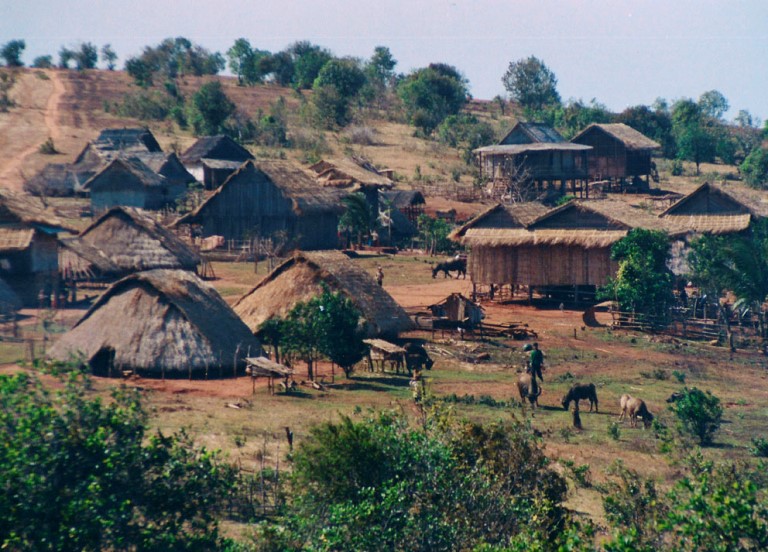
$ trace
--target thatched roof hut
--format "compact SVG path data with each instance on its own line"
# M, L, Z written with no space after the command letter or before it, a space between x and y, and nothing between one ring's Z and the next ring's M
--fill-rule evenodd
M283 231L293 245L305 250L330 249L338 245L337 229L339 216L343 212L338 193L318 186L314 178L300 168L283 161L262 161L257 164L249 160L235 172L209 197L195 210L177 220L175 224L200 224L203 236L219 235L227 239L241 240L253 237L269 237Z
M255 333L262 323L273 317L284 317L297 303L306 301L322 293L322 283L326 284L331 291L338 291L349 297L361 312L365 322L367 337L393 336L413 328L412 322L406 313L382 287L377 284L373 277L353 263L348 257L338 251L300 252L277 267L255 287L236 302L233 308Z
M59 339L48 352L50 358L65 361L80 353L96 375L120 374L121 370L132 370L143 376L156 377L186 377L190 376L224 377L242 373L246 357L262 354L259 342L215 290L190 272L178 270L154 270L131 275L117 282L103 294L76 325Z
M560 207L548 210L539 204L520 204L508 207L497 206L489 209L451 234L451 238L472 248L468 263L468 271L475 284L517 284L531 287L572 286L602 286L615 272L617 265L610 257L610 247L634 228L659 229L670 229L662 219L621 201L572 201Z
M128 156L146 153L161 153L162 149L150 130L146 128L115 128L102 130L96 139L88 143L76 158L74 164L79 172L88 170L95 172L107 162L118 156Z
M198 254L172 233L146 214L135 209L123 207L114 207L105 213L83 231L77 240L100 251L119 270L119 274L123 275L139 271L164 268L194 271L201 260Z
M392 180L386 176L379 174L373 166L365 163L361 164L352 159L342 158L336 159L322 160L308 167L317 175L318 180L322 185L336 188L351 189L358 189L362 187L372 187L380 189L387 189L393 186Z
M57 163L52 163L47 165L33 177L25 181L23 187L25 192L35 196L50 197L72 197L90 177L91 173L80 173L74 165Z
M733 186L726 188L706 182L693 191L680 199L661 214L662 219L681 232L717 234L729 234L742 232L748 229L754 219L768 217L768 195L755 190L750 190Z

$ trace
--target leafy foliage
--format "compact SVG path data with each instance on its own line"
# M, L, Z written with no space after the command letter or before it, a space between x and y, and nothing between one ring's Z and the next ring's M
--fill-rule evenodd
M433 218L425 214L421 214L417 221L420 238L424 244L424 249L432 254L439 253L450 253L456 250L456 244L447 238L452 228L448 222L440 218Z
M147 415L140 403L138 392L123 388L116 390L109 402L90 396L88 378L80 373L71 373L58 391L51 391L35 377L22 374L0 377L0 464L3 468L3 484L0 490L0 539L4 548L20 550L93 550L116 549L215 550L219 544L216 519L220 499L232 483L232 471L219 464L216 453L194 447L189 437L183 433L146 435Z
M541 112L545 107L560 104L560 96L557 90L557 79L554 73L540 60L534 56L533 56L510 63L507 70L502 78L503 85L513 99L520 103L523 108L531 112Z
M323 66L314 82L313 88L314 92L312 100L316 110L318 122L325 128L332 128L336 126L344 126L350 122L350 101L356 97L366 82L366 76L356 61L352 59L332 59Z
M342 215L339 221L340 228L346 228L357 235L358 244L361 244L364 237L368 236L373 227L375 220L365 195L360 192L355 192L345 196L341 201L345 208L345 211Z
M673 133L676 140L678 158L695 162L698 175L700 163L714 161L717 148L717 141L712 129L712 123L707 118L698 104L688 98L676 101L672 108Z
M429 417L424 429L411 428L402 416L384 411L359 422L344 416L338 423L326 423L315 427L295 453L294 486L295 500L284 521L291 536L283 541L282 549L339 550L445 550L472 549L477 545L505 546L514 538L539 541L547 549L555 549L565 533L573 534L566 512L560 505L566 491L565 481L555 473L527 427L520 424L496 424L488 426L456 421L439 413Z
M146 46L141 55L126 60L126 70L136 79L137 83L142 86L151 85L155 75L159 75L161 79L174 79L188 74L196 76L213 75L224 69L225 65L225 58L219 53L213 53L183 37L165 39L156 47Z
M0 57L3 58L7 67L21 67L25 64L21 60L22 53L26 46L25 40L15 39L4 44L0 49Z
M751 151L742 164L740 168L745 180L750 186L762 188L768 187L768 148L758 147Z
M42 69L48 69L53 67L53 59L51 55L43 55L36 57L33 61L32 67Z
M111 71L115 69L116 63L118 57L116 53L110 44L105 44L101 49L101 57L103 61L107 63L107 69Z
M244 38L239 38L227 52L227 56L229 60L229 65L232 72L237 75L239 84L253 85L262 82L265 76L263 72L264 66L261 60L271 55L268 51L264 51L252 48L250 42Z
M491 125L480 120L472 114L460 113L456 115L450 115L439 125L437 132L440 141L450 146L461 150L464 161L469 165L472 160L472 151L477 148L493 142L495 138L495 133Z
M678 418L679 428L682 433L696 437L701 445L711 444L715 433L720 427L723 410L719 399L708 391L706 393L694 387L684 389L679 397L670 407Z
M413 72L398 85L398 94L404 105L409 122L426 135L430 134L447 116L457 114L466 103L468 94L467 82L454 67L444 64L431 64L426 68L419 69Z
M619 262L619 268L615 279L611 279L605 287L600 289L600 293L603 298L617 300L622 310L651 316L663 321L667 316L668 308L673 303L672 284L672 276L666 265L670 249L668 236L664 232L641 229L632 229L627 236L615 243L611 251L611 257Z
M198 91L191 97L191 101L188 107L188 112L189 121L196 135L215 135L223 132L227 119L235 113L236 106L226 95L220 82L213 81L202 85Z

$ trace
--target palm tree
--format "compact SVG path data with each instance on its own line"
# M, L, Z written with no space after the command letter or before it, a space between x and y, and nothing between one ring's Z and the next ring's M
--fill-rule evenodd
M370 231L372 218L370 209L367 201L365 197L362 193L357 192L348 195L341 200L346 210L339 222L340 226L349 228L351 231L355 232L357 236L358 246L362 245L362 238Z

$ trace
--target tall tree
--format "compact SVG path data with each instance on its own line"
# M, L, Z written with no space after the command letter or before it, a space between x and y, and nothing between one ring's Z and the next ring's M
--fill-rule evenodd
M673 133L676 139L678 158L695 162L697 175L700 173L700 163L714 161L717 147L717 142L714 134L711 129L711 125L697 103L690 99L682 99L675 102L672 108Z
M468 92L467 81L455 68L446 64L437 63L413 72L404 79L398 86L398 94L404 104L409 121L426 135L430 134L447 116L458 113L467 102Z
M95 69L98 59L98 48L93 44L89 42L84 43L81 43L78 49L73 51L73 58L76 64L76 68L80 71L88 69Z
M263 68L260 63L262 59L270 55L269 52L256 49L253 48L248 40L244 38L239 38L227 52L230 69L237 77L240 85L246 84L251 85L262 82L264 77Z
M15 39L4 44L0 50L0 55L5 61L5 65L9 67L22 67L24 64L21 59L22 53L26 46L25 40L19 39Z
M101 57L103 61L107 64L107 69L110 71L114 71L118 57L116 53L110 44L105 44L101 49Z
M299 41L288 47L286 51L291 55L293 62L293 84L296 88L303 89L308 89L312 87L321 70L326 63L333 59L333 56L329 50L318 45L313 44L307 41Z
M189 120L192 125L196 135L214 135L223 132L225 123L229 117L235 113L236 107L225 93L220 81L213 81L203 85L191 98Z
M502 83L513 99L520 103L523 108L532 112L538 112L549 106L560 104L561 100L557 88L557 79L554 73L540 60L534 56L533 56L510 63L507 70L502 78Z
M698 104L703 114L714 119L721 119L731 106L728 101L722 93L716 90L711 90L701 94L698 101Z

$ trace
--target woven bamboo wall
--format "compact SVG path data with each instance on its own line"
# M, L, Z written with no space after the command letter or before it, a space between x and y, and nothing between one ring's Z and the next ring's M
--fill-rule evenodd
M538 286L604 285L609 277L613 276L618 268L617 262L610 260L610 248L599 248L587 249L579 247L565 246L530 247L486 247L474 246L469 259L469 271L474 284L512 284Z

